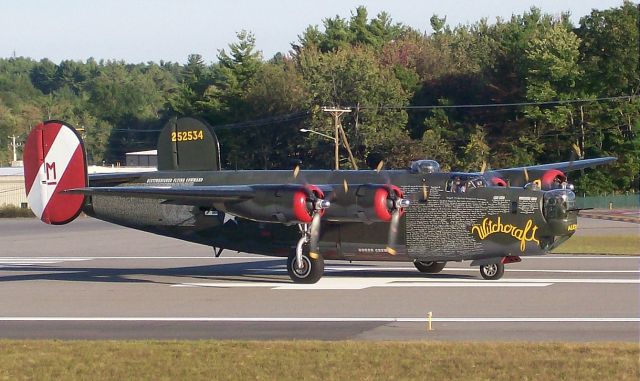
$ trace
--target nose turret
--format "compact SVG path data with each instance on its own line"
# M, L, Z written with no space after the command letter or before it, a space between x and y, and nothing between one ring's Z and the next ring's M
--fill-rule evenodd
M575 232L577 225L577 211L575 206L576 200L575 193L569 189L556 189L545 192L544 197L544 215L548 223L551 231L554 236L570 236Z

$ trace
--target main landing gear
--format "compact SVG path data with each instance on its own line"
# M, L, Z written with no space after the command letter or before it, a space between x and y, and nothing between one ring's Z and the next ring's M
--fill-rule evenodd
M309 248L309 236L306 229L300 229L303 231L303 235L297 243L295 252L290 255L287 260L287 272L294 283L310 284L317 283L324 273L324 260L320 254L311 254Z
M414 260L414 265L420 272L433 274L434 273L438 273L442 271L446 265L446 261L440 261L442 262L434 261L422 261Z

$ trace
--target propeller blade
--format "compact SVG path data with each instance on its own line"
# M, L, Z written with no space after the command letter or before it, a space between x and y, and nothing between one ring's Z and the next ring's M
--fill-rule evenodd
M481 169L480 173L482 176L485 172L487 168L487 164L486 161L483 160Z
M525 180L525 184L529 183L529 175L526 167L525 166L523 170L524 172Z
M300 166L298 165L296 165L293 171L293 174L294 178L298 178L297 177L300 171Z
M400 218L401 210L396 208L392 213L392 217L390 223L387 248L386 249L388 253L395 256L397 252L396 247Z
M346 178L343 181L343 185L345 194L347 193L349 188Z
M422 189L423 201L426 201L428 196L428 194L426 184L423 184Z
M311 223L309 232L310 238L309 246L310 250L309 255L313 260L319 258L319 242L321 219L321 215L319 212L315 212Z
M579 147L576 143L572 143L573 152L572 154L574 153L575 155L580 156L580 151L581 151Z
M570 158L570 160L567 172L571 172L573 168L573 164L575 160L576 156L580 157L580 149L577 144L573 143L572 146L572 150Z
M382 169L384 165L384 161L382 159L378 164L376 168L376 172L379 173Z

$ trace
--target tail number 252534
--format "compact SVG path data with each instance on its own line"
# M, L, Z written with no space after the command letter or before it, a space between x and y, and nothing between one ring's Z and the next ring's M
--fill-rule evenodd
M189 141L200 140L204 140L204 135L202 130L195 130L191 131L177 131L171 132L171 141L174 142Z

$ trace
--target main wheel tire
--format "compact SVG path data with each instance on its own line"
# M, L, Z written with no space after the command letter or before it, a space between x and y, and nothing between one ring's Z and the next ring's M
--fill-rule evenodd
M489 264L480 266L480 272L482 277L486 280L497 280L501 278L504 274L504 264L500 263Z
M302 268L298 268L296 255L294 254L289 256L287 260L287 272L294 283L311 284L317 283L323 275L324 269L324 261L321 255L316 259L309 257L308 253L303 253L302 260L303 264Z
M417 260L413 262L415 267L422 273L438 273L442 271L446 265L447 262L425 261L417 261Z

